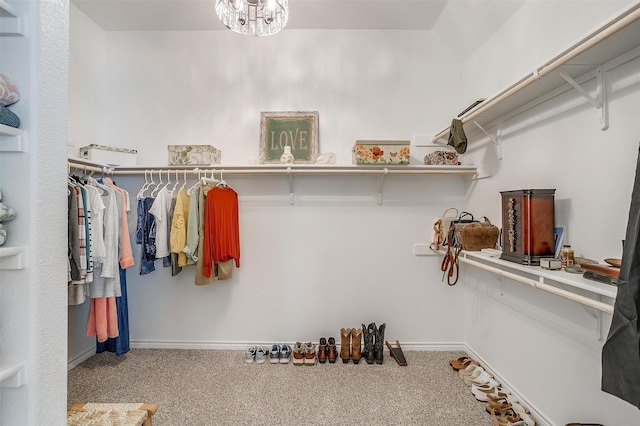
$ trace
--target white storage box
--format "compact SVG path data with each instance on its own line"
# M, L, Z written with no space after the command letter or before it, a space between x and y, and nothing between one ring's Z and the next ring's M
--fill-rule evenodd
M116 166L135 166L137 163L137 150L93 144L80 148L80 157L94 162L104 164Z

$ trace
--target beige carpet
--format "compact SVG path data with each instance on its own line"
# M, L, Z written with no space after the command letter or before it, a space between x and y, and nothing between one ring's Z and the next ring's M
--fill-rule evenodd
M68 405L84 402L146 402L158 404L158 412L153 418L154 426L273 424L335 425L411 425L490 426L492 422L482 403L477 401L455 371L449 366L448 361L464 354L459 352L438 352L404 351L409 366L401 367L385 352L384 365L369 365L362 361L358 365L342 363L340 359L334 364L318 364L314 366L243 363L243 351L136 349L121 357L108 353L97 354L68 373Z

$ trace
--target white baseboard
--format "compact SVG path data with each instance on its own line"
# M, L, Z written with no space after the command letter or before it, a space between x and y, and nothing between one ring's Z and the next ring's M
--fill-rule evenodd
M72 370L74 368L86 360L90 358L94 355L96 354L96 348L94 344L93 346L89 348L72 359L68 361L68 371Z
M265 346L269 347L275 342L228 342L214 341L210 342L194 341L166 341L144 340L132 340L130 343L131 348L152 349L206 349L229 350L244 350L251 346ZM411 351L466 351L466 345L458 342L404 342L400 344L404 350ZM287 343L292 346L294 342L277 342L280 343ZM341 347L338 341L336 346Z
M478 354L465 344L464 347L464 351L472 358L479 362L482 367L493 375L496 381L500 383L502 387L506 389L517 398L518 401L529 410L534 417L538 426L554 426L540 411L537 407L531 404L526 398L522 397L516 388L510 384L508 380L501 376L497 370L496 370Z

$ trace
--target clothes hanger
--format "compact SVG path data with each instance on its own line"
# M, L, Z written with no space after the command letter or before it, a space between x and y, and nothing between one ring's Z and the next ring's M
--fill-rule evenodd
M211 172L211 176L209 177L205 176L201 178L201 181L204 183L209 182L213 183L217 183L221 181L217 179L214 176L215 169L212 169Z
M192 191L197 188L200 184L201 180L200 174L200 170L199 168L195 168L193 171L195 174L197 171L198 177L194 185L189 188L188 187L187 194L191 195Z
M216 187L219 187L228 188L229 186L226 182L223 177L223 170L221 170L220 173L220 179L219 183L217 183Z
M164 187L164 184L162 180L162 176L161 169L158 174L159 178L159 181L154 189L151 194L151 197L156 197L161 188Z
M143 198L144 191L146 190L149 185L148 176L147 174L148 170L145 170L144 173L144 183L137 194L136 198L139 200Z
M179 183L179 178L178 171L176 168L175 173L176 181L171 191L172 194L175 194L176 189Z
M185 187L187 182L186 169L184 169L183 172L183 183L180 189L183 189L183 191ZM177 171L176 172L177 174Z

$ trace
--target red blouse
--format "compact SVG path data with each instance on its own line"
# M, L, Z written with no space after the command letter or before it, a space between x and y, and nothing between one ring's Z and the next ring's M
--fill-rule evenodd
M240 250L238 208L238 195L232 188L214 187L207 192L206 197L204 232L204 249L203 274L206 278L211 276L213 264L234 259L236 267L240 268Z

